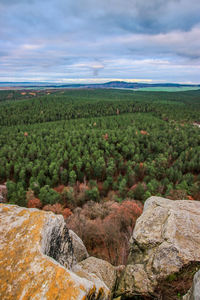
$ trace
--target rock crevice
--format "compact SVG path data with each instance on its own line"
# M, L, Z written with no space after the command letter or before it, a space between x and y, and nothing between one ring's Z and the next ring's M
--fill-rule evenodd
M71 269L74 264L76 263L76 259L74 255L74 250L72 240L69 234L69 231L65 224L61 224L63 225L60 227L53 227L51 233L49 233L48 243L46 243L45 247L43 250L45 255L52 257L54 259L66 268Z

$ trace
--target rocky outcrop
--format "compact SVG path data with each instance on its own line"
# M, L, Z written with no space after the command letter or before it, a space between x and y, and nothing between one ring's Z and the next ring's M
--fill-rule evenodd
M40 211L36 209L28 209L12 205L0 204L0 299L24 299L32 299L36 300L43 299L73 300L78 299L107 299L111 296L109 290L99 278L96 286L93 281L87 279L83 276L76 275L71 269L80 259L80 257L85 257L85 249L80 253L76 249L76 245L81 243L75 235L69 232L65 225L63 217L49 212ZM86 274L89 279L90 274Z
M200 202L196 201L182 200L174 201L158 197L150 197L145 204L143 214L138 218L130 243L131 249L126 269L120 280L116 295L125 295L129 297L136 295L154 296L159 298L168 289L171 294L170 298L161 298L164 299L173 299L173 290L177 297L178 292L177 287L181 280L183 288L182 292L187 290L191 284L193 272L200 267Z
M106 285L112 292L114 291L117 277L117 273L116 268L109 263L109 262L94 257L90 257L85 260L84 260L77 265L76 265L74 269L78 275L80 273L78 272L83 272L83 271L87 273L94 274L102 281L106 284Z
M87 250L84 244L83 245L83 241L71 230L69 230L69 235L72 241L73 246L74 254L75 257L77 262L80 262L85 259L89 257Z
M32 299L36 300L43 299L73 300L78 299L93 300L102 299L109 299L112 291L115 297L130 298L137 295L156 299L170 300L177 299L177 295L184 295L190 289L183 299L188 300L199 300L200 290L200 264L200 201L180 200L174 201L158 197L151 197L146 201L143 214L138 219L130 243L130 253L127 266L114 267L107 262L93 257L89 257L86 249L80 238L73 232L66 227L63 217L50 212L40 211L36 209L28 209L12 205L0 204L0 299ZM196 272L194 279L192 287L193 276Z
M192 288L188 291L187 295L184 296L182 300L200 300L200 271L198 271L195 275L193 281L193 283Z

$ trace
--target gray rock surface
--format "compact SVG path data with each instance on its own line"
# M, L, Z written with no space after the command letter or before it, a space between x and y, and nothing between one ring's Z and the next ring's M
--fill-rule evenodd
M85 259L89 257L87 250L81 239L71 230L69 230L69 235L72 241L73 248L74 252L73 252L75 259L76 257L76 262L80 262Z
M200 300L200 271L199 271L195 274L194 278L193 285L192 293L193 291L193 296L194 300Z
M183 300L200 300L200 269L195 275L193 280L193 284L192 288L188 291L187 296L186 294L183 298Z
M189 269L194 267L193 262L200 263L200 202L196 201L182 200L175 201L158 197L150 197L145 203L143 214L138 218L130 243L130 253L127 266L124 273L121 278L118 286L117 295L125 294L130 297L138 294L145 295L149 295L156 294L161 282L168 280L169 276L176 273L183 272L187 266L187 273Z
M76 264L76 258L74 254L74 250L72 240L70 236L69 231L61 215L56 215L56 218L50 218L43 228L42 251L44 254L54 259L58 262L63 266L69 269L71 269L74 264Z
M0 185L0 203L5 203L7 199L7 189L6 184L2 184L4 185Z
M94 274L102 281L105 283L108 288L112 291L114 291L116 282L117 274L116 268L109 263L109 262L94 257L90 257L78 264L74 269L79 271L81 270L87 273Z

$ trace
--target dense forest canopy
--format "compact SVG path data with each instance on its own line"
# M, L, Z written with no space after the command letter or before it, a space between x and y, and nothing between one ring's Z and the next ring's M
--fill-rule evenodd
M0 92L0 183L7 182L8 192L8 200L21 205L26 205L26 199L25 194L28 189L32 189L37 197L44 199L44 204L62 201L51 189L61 184L72 187L79 183L88 182L90 187L82 201L77 201L76 205L80 205L87 199L98 201L101 197L105 197L109 191L115 191L117 201L121 201L128 197L143 201L151 195L161 195L168 196L176 191L182 191L184 198L188 195L199 199L200 185L200 133L199 128L191 124L200 121L200 91L193 91L177 93L155 92L139 92L116 90L62 90L45 93L45 91L35 92L6 91ZM52 191L52 197L42 197L42 193L50 195Z
M200 91L180 92L171 93L163 92L138 92L126 90L93 90L85 89L75 90L53 91L46 93L42 90L38 92L33 90L32 92L2 91L0 94L1 109L0 110L0 125L6 126L28 124L79 118L100 117L100 116L115 115L118 108L121 113L142 112L151 112L158 117L163 117L166 115L175 120L193 120L199 116L199 99Z

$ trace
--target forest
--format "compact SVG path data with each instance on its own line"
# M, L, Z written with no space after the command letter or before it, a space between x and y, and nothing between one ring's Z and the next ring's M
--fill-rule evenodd
M200 90L180 92L152 92L111 89L65 89L55 90L0 91L0 184L6 184L7 190L7 202L28 207L35 207L63 214L67 223L83 240L90 252L97 256L108 260L115 264L124 263L127 256L128 241L137 218L141 214L143 205L146 199L152 195L161 196L172 199L191 199L200 200L200 127L193 125L200 122ZM124 240L124 248L118 245Z

